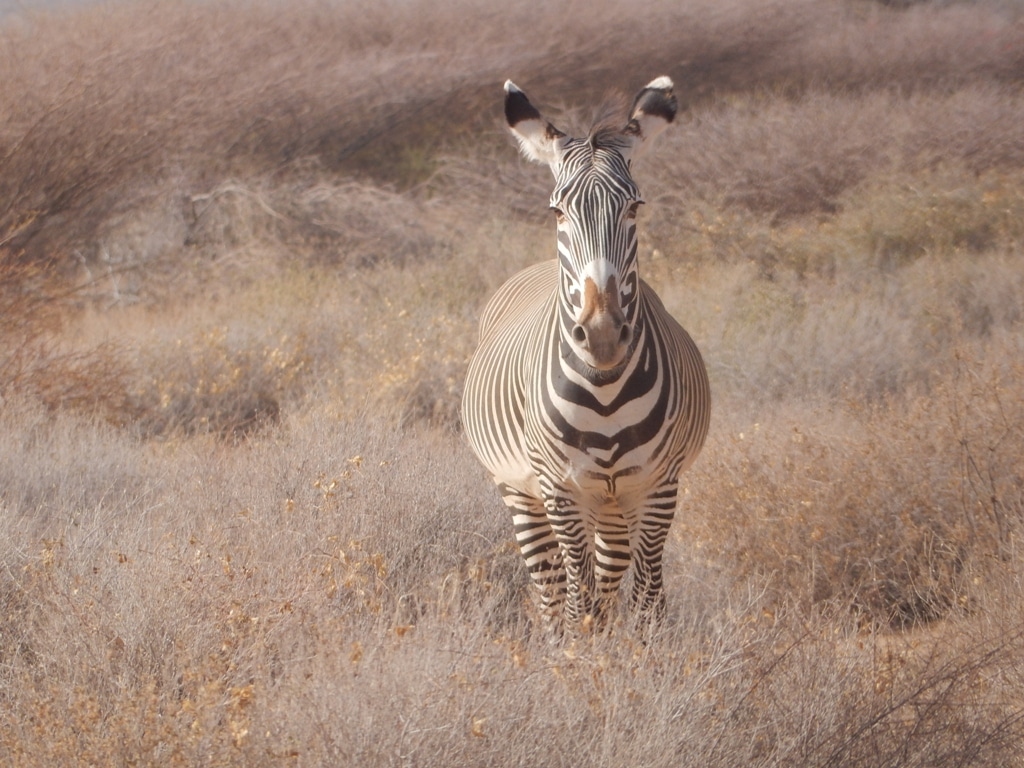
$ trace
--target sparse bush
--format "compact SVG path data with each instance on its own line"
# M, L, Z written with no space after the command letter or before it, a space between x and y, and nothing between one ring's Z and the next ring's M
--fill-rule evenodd
M144 363L147 378L135 396L137 415L133 426L144 436L166 436L179 431L186 434L209 433L238 437L277 421L280 415L281 401L286 395L293 395L306 366L301 339L288 339L289 344L267 345L250 344L236 348L229 340L225 329L215 329L178 347L173 355Z
M131 401L127 391L128 369L116 344L104 343L88 349L69 351L60 348L54 338L61 325L61 305L67 294L52 273L36 264L21 261L0 245L0 408L8 399L29 397L53 410L72 410L89 413L116 423L124 423L132 417Z
M890 177L880 185L869 184L857 194L856 201L838 223L857 250L875 259L879 269L888 271L927 255L941 255L947 258L970 258L987 251L999 250L1019 241L1024 233L1024 198L1017 184L1006 179L1002 173L991 173L973 178L961 170L946 170L920 174L901 181Z
M191 203L194 218L187 243L213 255L269 240L298 253L313 263L336 268L343 265L365 267L381 263L401 266L424 256L437 248L436 239L430 232L429 217L417 201L377 186L355 182L344 183L318 182L315 176L300 183L276 186L265 192L236 183L224 184L209 193L192 196ZM311 174L322 175L322 170L309 169Z

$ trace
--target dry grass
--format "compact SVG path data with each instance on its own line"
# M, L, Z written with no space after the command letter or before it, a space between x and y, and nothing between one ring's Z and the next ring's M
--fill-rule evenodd
M338 4L139 3L7 17L0 28L0 707L0 762L29 766L62 764L997 766L1021 765L1024 651L1020 544L1024 514L1024 268L1024 17L1012 2L654 2L641 17L612 0L577 9L525 1L501 8L467 0L443 11L428 3ZM708 448L690 473L668 555L669 618L652 637L638 638L623 622L604 635L557 643L535 630L532 597L500 500L458 436L457 405L480 306L507 275L552 252L547 173L521 162L500 125L500 82L511 75L563 126L583 124L609 85L628 92L663 71L675 78L686 113L636 173L645 193L641 268L706 353L716 405Z

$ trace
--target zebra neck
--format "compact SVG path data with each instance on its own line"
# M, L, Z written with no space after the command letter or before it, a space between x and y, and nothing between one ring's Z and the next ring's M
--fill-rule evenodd
M638 335L641 341L633 351L627 364L614 381L599 385L578 374L568 358L561 354L557 330L551 345L543 383L536 390L547 427L566 445L590 455L598 466L612 469L629 453L655 440L665 424L673 402L673 384L659 345L650 335L651 326L647 326Z

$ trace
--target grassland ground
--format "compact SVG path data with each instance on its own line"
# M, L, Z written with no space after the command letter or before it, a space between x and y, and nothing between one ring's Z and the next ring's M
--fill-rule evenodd
M460 2L446 10L418 3L328 3L140 2L8 16L0 25L0 762L16 765L387 765L1020 766L1024 734L1021 544L1024 492L1024 15L1014 2L653 2L642 17L602 0L582 20L551 4ZM563 126L583 126L608 85L629 92L662 72L674 77L684 112L635 172L642 189L640 270L702 347L711 376L715 408L707 448L688 475L667 555L668 619L644 638L623 618L606 634L556 642L537 629L531 592L499 497L461 439L457 404L481 306L516 269L554 254L547 172L520 161L500 122L501 81L511 76Z

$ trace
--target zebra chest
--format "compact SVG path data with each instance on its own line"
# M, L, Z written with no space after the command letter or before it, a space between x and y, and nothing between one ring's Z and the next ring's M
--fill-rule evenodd
M634 509L642 502L649 483L640 466L627 466L611 472L589 462L580 461L567 463L556 480L553 490L556 497L560 497L599 515L621 515Z
M608 477L631 476L640 472L640 468L655 461L662 442L661 437L666 427L666 399L658 389L650 388L641 396L624 400L614 408L595 402L580 402L554 396L543 402L543 407L528 409L535 420L534 429L526 428L532 434L534 443L549 446L549 466L564 468L565 473L578 477Z
M534 453L534 467L546 491L545 495L553 502L557 500L586 508L596 513L618 515L633 508L642 502L651 484L651 469L657 465L651 461L651 445L645 443L635 444L625 435L616 433L611 441L600 432L582 431L572 440L561 439L546 445L550 450Z

